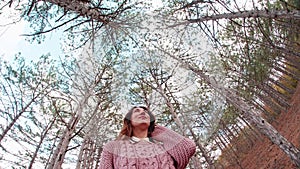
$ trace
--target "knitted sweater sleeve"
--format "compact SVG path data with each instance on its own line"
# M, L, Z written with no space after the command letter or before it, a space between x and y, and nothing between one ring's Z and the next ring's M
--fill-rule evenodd
M113 152L112 154L113 146L113 142L110 142L104 145L102 153L101 152L100 164L98 168L99 169L111 169L115 168L113 166Z
M155 140L163 142L164 147L167 152L172 156L176 163L178 169L184 169L187 165L189 162L189 160L193 155L195 153L196 147L195 143L191 139L183 137L183 136L165 127L161 126L156 126L153 133L152 132L152 136Z

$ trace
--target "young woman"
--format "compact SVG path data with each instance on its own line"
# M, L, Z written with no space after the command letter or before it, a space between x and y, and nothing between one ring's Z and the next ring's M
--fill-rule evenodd
M184 169L195 152L195 143L191 140L180 135L175 132L170 130L167 128L155 124L155 117L146 107L140 106L138 107L133 107L126 115L123 121L123 127L117 139L106 144L103 148L101 156L99 169Z

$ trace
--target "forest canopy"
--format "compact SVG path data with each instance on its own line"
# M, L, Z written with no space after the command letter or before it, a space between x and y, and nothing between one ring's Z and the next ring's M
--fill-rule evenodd
M35 1L5 0L0 2L0 15L5 15L8 8L14 11L14 16L9 24L24 21L29 25L30 29L22 35L29 43L45 43L45 38L54 32L61 40L61 55L53 55L49 51L33 60L19 52L11 62L0 58L0 112L0 167L23 168L97 168L103 145L116 137L121 128L123 116L134 105L145 105L156 115L157 123L168 127L194 140L197 146L197 152L188 165L189 168L210 168L222 166L226 168L226 164L222 164L220 155L229 152L228 157L235 156L236 151L230 142L235 138L243 137L251 142L253 137L266 137L283 151L295 166L300 167L299 149L277 131L271 123L290 107L289 101L295 92L300 76L300 55L299 40L300 2L296 0L253 0L249 1L225 0L193 0L188 1L174 0L151 1L127 0L118 1L112 0L99 1L87 0L53 0Z

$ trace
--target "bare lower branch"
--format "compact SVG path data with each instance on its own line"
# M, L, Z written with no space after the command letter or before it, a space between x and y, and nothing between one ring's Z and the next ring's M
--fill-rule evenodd
M49 30L37 32L33 34L23 34L20 36L34 36L50 32L54 30L59 28L60 27L61 27L70 22L78 18L80 16L78 16L74 17L74 18L69 20L65 22L50 29Z

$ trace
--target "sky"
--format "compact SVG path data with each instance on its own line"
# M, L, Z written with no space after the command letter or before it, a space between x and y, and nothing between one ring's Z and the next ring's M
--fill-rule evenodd
M25 58L26 61L37 60L41 55L45 54L50 53L53 58L57 58L58 56L63 54L61 47L63 45L60 39L61 35L61 32L51 32L47 34L45 41L40 44L36 42L31 43L27 41L25 36L22 36L22 34L29 34L33 30L29 27L29 23L22 20L13 24L9 24L19 19L17 16L19 15L13 9L9 8L1 9L0 20L0 58L7 61L12 61L14 57L17 53L21 52L21 56ZM161 0L146 0L153 3L154 8L161 6Z
M27 58L24 60L29 61L38 59L41 55L46 54L50 52L52 57L56 57L61 54L61 42L59 36L57 36L57 32L52 32L47 34L45 41L40 44L36 42L31 43L27 41L25 36L22 36L22 34L29 34L31 31L31 29L28 22L22 20L12 24L17 18L13 16L17 15L9 8L5 8L3 13L0 16L0 55L1 59L8 61L12 61L15 55L20 52L22 57Z

